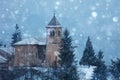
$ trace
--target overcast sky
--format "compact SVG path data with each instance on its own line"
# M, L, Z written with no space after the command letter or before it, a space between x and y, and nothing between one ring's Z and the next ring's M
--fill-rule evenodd
M110 62L110 59L114 59L118 57L120 57L120 0L0 0L0 38L6 43L10 42L11 38L10 40L11 35L14 31L15 24L17 23L21 29L24 38L32 37L36 37L41 38L45 37L46 27L49 22L53 16L53 12L55 8L57 18L61 24L63 28L63 29L68 28L70 30L74 45L77 45L78 47L76 50L78 58L78 60L81 56L85 46L86 41L88 36L90 36L92 42L96 53L101 49L104 53L105 60L107 60L107 62Z

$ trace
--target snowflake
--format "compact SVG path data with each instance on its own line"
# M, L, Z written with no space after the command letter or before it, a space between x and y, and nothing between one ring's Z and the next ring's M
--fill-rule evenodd
M84 34L80 34L80 37L84 36L82 35Z
M96 38L97 40L101 40L101 39L98 35Z
M92 24L93 20L93 17L89 17L88 22L88 24Z
M75 32L76 30L76 28L72 28L72 31Z
M44 32L42 35L43 39L44 38L46 37L46 33Z
M46 7L47 6L47 2L43 2L42 4L41 2L41 6Z
M58 16L61 18L62 16L63 18L63 14L61 12Z
M5 18L5 14L3 14L2 13L1 18Z
M57 6L55 6L55 10L58 10L59 7Z
M107 31L106 35L108 36L112 36L112 32L111 31Z
M13 13L18 14L19 12L19 10L15 10L15 12Z
M74 10L78 10L78 6L74 6Z
M92 24L92 20L88 20L88 24Z
M106 18L107 16L106 15L102 15L102 18Z
M4 10L9 11L9 9L7 8Z
M110 41L110 37L107 37L107 40Z
M54 3L58 6L61 4L59 3L61 2L57 1Z
M113 17L113 22L118 22L119 18L120 17Z
M79 40L75 40L75 44L78 44Z
M2 34L5 34L5 31L3 29Z
M100 6L100 4L98 3L96 3L96 6Z
M91 10L96 10L96 8L97 7L93 6L92 5Z
M61 2L57 1L55 3L55 9L57 10L59 7L60 3Z
M22 35L26 38L30 38L32 36L30 34L26 33L25 33Z
M24 26L21 26L22 29L24 29Z
M75 34L75 32L71 32L71 36L74 36Z
M22 3L20 6L21 7L23 7Z
M74 0L70 0L70 2L74 2Z
M27 18L26 17L22 17L22 22L24 22Z
M80 3L82 3L82 0L79 0Z
M91 14L92 17L95 18L98 16L97 12L95 11L94 10Z
M106 0L107 2L111 2L111 0Z

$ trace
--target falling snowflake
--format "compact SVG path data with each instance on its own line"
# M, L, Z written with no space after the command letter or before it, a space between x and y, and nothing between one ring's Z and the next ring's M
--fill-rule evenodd
M74 36L75 34L75 32L71 32L71 36Z
M78 44L79 40L75 40L75 44Z
M70 2L74 2L74 0L70 0Z
M113 22L118 22L119 18L120 17L113 17Z
M46 37L46 33L44 32L42 35L43 39L44 38Z
M4 10L9 11L9 9L7 8Z
M110 41L110 37L107 37L107 40Z
M72 28L72 32L75 32L76 30L76 28Z
M61 13L57 16L61 18L62 16L63 18L63 14Z
M96 10L96 8L97 7L93 6L92 5L91 10Z
M5 34L5 31L3 29L2 34Z
M15 10L15 12L13 13L18 14L19 12L19 10Z
M84 36L82 35L84 34L80 34L80 37Z
M5 14L3 14L2 13L1 18L4 18L5 16Z
M74 6L74 10L78 10L78 6Z
M58 0L55 4L59 6L60 4L60 2Z
M101 39L98 35L96 38L97 40L101 40Z
M111 31L107 31L106 35L108 36L112 36L112 32Z
M100 6L100 4L98 3L96 3L96 6Z
M95 11L94 10L91 14L92 17L95 18L98 16L97 12Z

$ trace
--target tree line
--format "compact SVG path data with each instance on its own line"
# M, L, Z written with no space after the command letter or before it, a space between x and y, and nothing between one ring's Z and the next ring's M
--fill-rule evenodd
M57 62L54 62L54 63L53 67L47 70L48 74L46 73L44 77L47 77L42 79L43 80L80 80L80 77L78 73L77 66L78 65L77 62L75 55L76 54L75 52L75 48L72 43L72 41L73 41L71 36L70 35L70 31L69 33L68 29L65 29L62 36L62 40L60 48L60 53L59 58L60 56L60 61L58 61L61 66L62 67L57 67ZM101 50L97 53L99 54L95 54L92 43L90 37L87 38L89 39L87 39L85 48L83 52L83 54L80 60L79 61L79 65L87 66L91 67L89 66L95 66L94 73L92 77L92 80L108 80L107 77L111 75L113 80L120 80L120 61L119 57L115 62L115 60L111 60L111 62L110 66L106 66L104 59L103 61L104 54L103 56L103 51ZM17 42L22 40L22 37L21 32L18 25L16 25L15 28L15 33L13 33L12 38L11 46L13 46L13 44ZM8 76L10 73L14 75L13 76L13 78L16 76L19 76L20 74L17 75L14 74L15 73L21 73L21 76L22 75L26 73L26 70L18 70L14 69L16 70L10 71L9 72ZM0 71L1 72L0 74L3 78L4 74L8 74L6 72L2 71ZM30 70L33 71L34 71L35 74L37 74L41 75L42 73L38 71ZM11 79L11 80L15 80L13 79ZM55 77L52 77L53 76Z

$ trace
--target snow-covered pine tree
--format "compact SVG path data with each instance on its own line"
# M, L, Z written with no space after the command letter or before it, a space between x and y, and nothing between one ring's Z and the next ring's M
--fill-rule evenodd
M74 52L74 48L72 44L72 39L68 30L66 28L64 32L64 34L63 32L61 47L60 52L60 56L59 56L61 60L60 61L61 68L59 69L61 70L60 73L60 80L78 80L79 79L76 66L75 56Z
M18 24L16 24L15 29L15 33L12 34L12 39L11 46L13 46L13 44L17 42L22 40L21 32L19 28Z
M88 36L88 41L87 39L85 50L84 49L83 55L79 63L81 65L86 65L91 66L89 65L95 66L96 59L94 51L92 44L92 42L91 42L89 37Z
M96 63L96 67L94 71L94 75L92 80L107 80L107 68L104 61L103 60L103 52L100 50L98 53L97 57L96 55L97 60Z
M120 59L119 58L115 61L111 60L111 62L112 62L109 70L113 77L113 80L120 80Z

